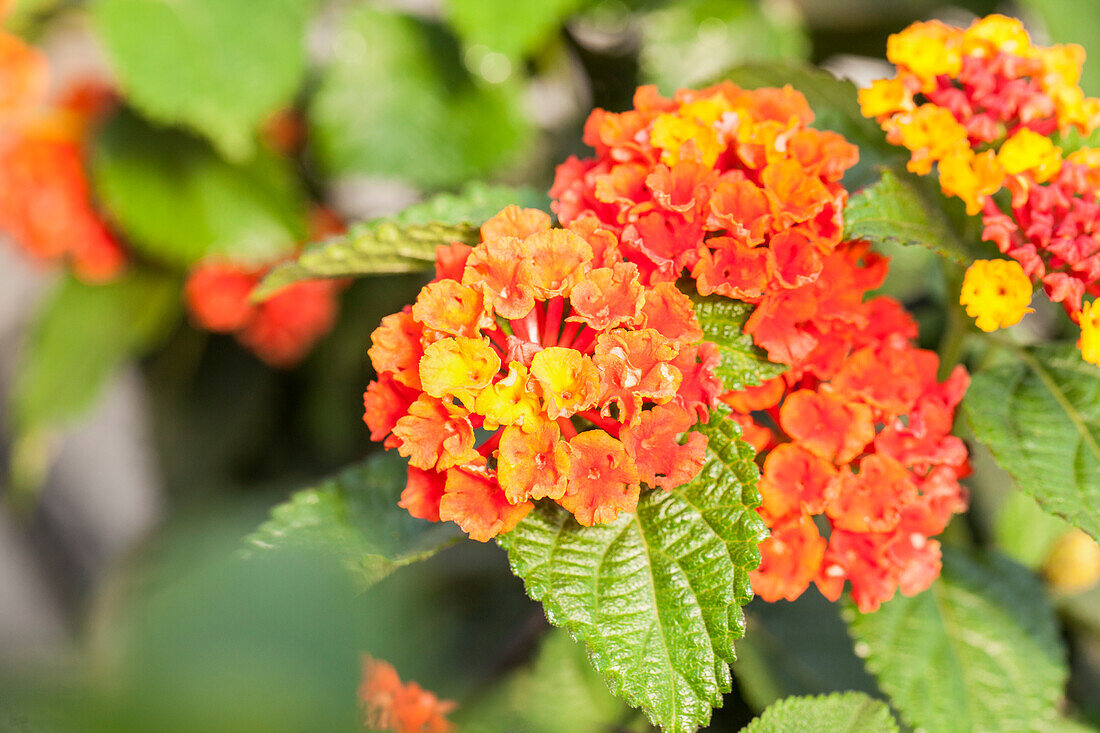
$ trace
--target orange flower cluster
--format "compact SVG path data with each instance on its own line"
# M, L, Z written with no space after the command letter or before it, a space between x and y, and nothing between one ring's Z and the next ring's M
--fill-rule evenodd
M764 561L752 577L755 590L766 600L795 599L814 581L825 595L836 600L848 580L859 608L870 611L900 588L905 594L922 590L939 574L939 545L932 539L967 502L957 480L968 471L966 445L949 435L954 411L969 381L960 366L946 383L936 383L937 357L912 345L917 325L893 299L863 297L884 279L888 263L863 243L841 242L842 208L847 195L837 181L856 160L856 150L837 135L806 128L813 117L803 97L789 88L744 91L725 83L701 92L681 91L669 102L643 86L635 98L637 109L616 116L597 109L586 125L586 140L596 148L596 159L567 161L557 172L555 209L566 224L592 226L593 220L622 233L623 253L656 283L674 278L687 268L702 293L716 292L758 305L744 328L774 361L791 366L787 373L760 386L722 396L763 460L761 513L773 533L761 546ZM832 529L823 539L814 518Z
M566 229L554 229L547 214L512 206L485 222L477 248L456 244L439 250L436 280L425 287L411 307L385 318L373 335L369 356L379 377L364 393L365 419L372 436L410 459L408 484L399 503L415 516L435 521L454 521L474 539L484 541L513 528L540 498L555 500L584 525L607 523L636 508L641 484L670 489L692 480L705 462L706 437L688 430L714 406L723 387L712 371L720 359L713 344L705 343L689 299L671 283L644 285L639 267L624 261L617 236L588 219ZM477 446L479 431L488 431L489 437Z
M923 590L940 574L940 547L932 537L943 530L953 514L966 510L966 494L957 481L969 471L965 443L950 434L955 409L970 382L963 366L957 366L947 381L937 383L938 357L911 344L918 326L896 301L883 297L862 301L865 291L880 284L886 262L866 253L866 244L850 244L839 248L816 283L785 297L775 310L783 320L810 303L811 316L794 324L791 331L814 342L814 347L786 373L757 387L724 395L746 437L764 457L760 488L763 501L760 512L772 533L761 545L762 563L752 576L754 590L767 601L798 598L812 581L827 598L838 599L846 581L850 581L852 598L863 612L873 611L899 589L908 596ZM767 324L757 330L758 342L767 343ZM827 539L822 536L815 518L830 529Z
M319 340L332 329L338 314L337 296L342 284L333 280L309 280L292 284L260 303L250 302L251 293L275 263L256 265L212 259L201 263L192 270L184 286L184 301L193 322L199 327L215 333L233 333L240 343L273 368L289 368L299 363ZM332 216L320 210L315 213L311 241L342 230L342 224L330 221Z
M715 293L755 303L768 291L794 288L816 280L828 255L842 242L841 212L848 195L839 182L845 171L857 162L858 150L835 133L807 127L815 118L804 97L792 88L745 90L727 82L702 90L681 90L670 100L659 96L653 86L642 86L634 96L635 108L617 115L597 108L585 126L584 141L596 150L594 159L571 158L559 167L551 193L558 218L567 223L593 216L621 237L623 254L640 268L644 283L672 282L687 270L703 295Z
M423 689L415 682L403 683L392 665L365 655L363 659L363 680L358 691L358 698L363 711L365 726L372 730L393 733L447 733L453 729L445 716L455 708L455 702L440 700L432 693Z
M1019 21L994 14L978 20L965 30L934 22L916 24L889 39L888 56L899 68L896 78L877 81L859 94L864 115L876 118L887 132L887 140L911 150L910 171L926 175L936 163L943 192L965 200L969 214L983 214L984 238L1019 263L1028 277L1041 284L1050 300L1061 303L1071 318L1087 331L1088 325L1081 317L1084 295L1100 295L1100 238L1093 225L1100 211L1100 151L1085 148L1066 157L1049 136L1074 129L1085 135L1100 126L1100 100L1085 97L1078 83L1085 53L1076 45L1035 47ZM993 196L1003 188L1008 190L1007 207Z
M78 277L94 283L113 278L125 265L125 253L92 206L82 158L84 142L93 119L110 103L110 94L96 85L77 86L48 107L44 107L48 82L48 68L44 56L15 37L0 30L0 229L38 260L69 260Z

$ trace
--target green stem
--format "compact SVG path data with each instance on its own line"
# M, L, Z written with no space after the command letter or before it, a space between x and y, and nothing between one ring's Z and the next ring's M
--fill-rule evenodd
M968 338L974 329L971 320L958 300L964 272L960 266L944 261L942 267L947 289L946 320L945 328L937 350L940 358L939 376L941 380L947 377L956 364L960 363Z

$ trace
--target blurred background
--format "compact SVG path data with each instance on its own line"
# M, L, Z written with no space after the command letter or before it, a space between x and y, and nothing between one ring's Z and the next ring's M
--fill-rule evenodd
M309 238L311 211L349 223L388 216L427 200L424 217L453 199L487 216L511 201L544 207L555 164L583 153L582 125L591 108L628 109L635 86L655 83L664 93L714 80L738 64L779 61L816 64L859 85L891 73L884 57L887 36L915 20L938 18L964 26L975 16L997 11L1023 18L1038 42L1078 41L1090 52L1082 83L1087 94L1100 95L1100 5L1090 0L938 2L934 0L689 0L683 3L624 0L411 0L402 3L337 0L17 0L6 27L47 52L55 92L90 80L121 91L82 144L91 195L109 228L132 252L142 282L127 282L118 300L93 294L57 267L31 261L18 244L0 235L0 731L79 730L356 730L360 653L368 651L440 695L463 701L462 719L471 730L644 730L644 721L609 696L569 638L551 632L496 546L465 542L363 590L323 553L297 547L259 555L244 541L277 503L374 451L361 420L363 389L372 376L364 351L379 319L409 303L424 279L416 274L359 280L340 293L337 322L294 368L272 368L235 339L198 328L183 308L182 283L196 263L216 253L247 259L280 255ZM750 605L750 638L739 647L738 684L712 728L731 731L781 694L873 688L832 605L810 593L796 604ZM1008 483L991 470L989 486L972 486L978 530L1028 565L1039 567L1067 528L1025 502L1002 503ZM929 252L897 251L887 290L910 305L922 320L922 342L936 344L941 326ZM1071 645L1077 685L1090 690L1100 669L1100 645L1094 632ZM1100 629L1100 595L1065 597L1060 609L1071 622ZM813 632L815 652L794 656L801 637ZM1029 329L1053 328L1051 315L1027 319ZM1100 723L1100 700L1081 706Z

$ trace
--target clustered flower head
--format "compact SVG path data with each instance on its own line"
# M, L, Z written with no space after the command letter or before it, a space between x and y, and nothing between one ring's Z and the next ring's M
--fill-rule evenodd
M671 282L687 270L703 295L715 293L755 303L768 291L793 288L815 280L825 260L842 241L841 212L848 195L839 182L845 171L857 162L858 150L835 133L808 128L814 117L804 97L792 88L745 90L727 82L702 90L680 90L671 100L659 96L654 87L642 86L634 96L635 109L617 114L595 109L585 127L584 141L595 149L595 157L583 160L571 158L559 167L552 191L554 210L565 224L591 216L620 236L623 255L638 266L644 283Z
M878 119L891 142L911 150L910 171L927 175L936 164L942 191L965 201L969 213L983 215L984 238L1020 264L1027 277L1042 285L1050 300L1061 303L1072 319L1080 324L1084 296L1100 293L1100 242L1092 227L1100 209L1100 152L1085 148L1066 156L1050 137L1075 130L1086 135L1100 125L1100 100L1085 97L1078 83L1085 53L1079 45L1034 46L1020 21L993 14L962 30L937 22L917 23L890 38L886 56L899 67L897 77L877 81L859 94L864 115ZM995 295L1003 271L984 267L969 276L977 291L994 295L992 300L975 300L975 288L966 294L968 310L1000 312L1006 303Z
M455 708L455 702L440 699L414 682L403 683L393 666L387 662L363 655L363 679L358 692L358 696L366 727L375 731L385 731L389 733L447 733L453 729L445 716Z
M933 538L967 502L958 479L968 471L966 445L949 434L955 409L969 381L961 366L944 383L937 382L938 357L911 345L918 327L895 300L865 297L886 276L887 262L862 242L842 242L842 209L847 194L837 181L856 160L856 150L839 136L805 127L813 118L803 97L789 88L747 91L725 84L701 92L681 91L669 102L643 86L635 99L637 109L616 116L597 109L586 125L586 140L597 150L595 159L566 161L557 172L555 211L566 224L593 226L592 221L621 233L623 254L657 283L676 277L686 268L703 294L714 292L757 304L744 329L773 361L790 366L786 373L759 386L722 396L763 461L761 514L773 532L761 545L763 562L752 576L754 590L766 600L795 599L814 582L827 597L837 599L847 581L860 608L869 612L899 589L908 595L925 589L940 572L940 549ZM823 538L815 519L830 529Z
M409 459L408 484L399 503L415 516L435 521L454 521L473 539L484 541L513 528L540 498L556 501L584 525L604 524L636 508L642 484L671 490L694 478L704 463L707 438L689 428L707 417L723 388L713 371L719 360L716 347L704 341L689 299L671 283L644 284L639 266L624 261L616 235L588 220L566 229L552 228L548 214L512 206L490 219L481 229L482 242L473 248L457 243L439 250L436 279L422 290L413 306L385 318L373 335L369 355L378 376L364 394L365 419L372 436Z
M201 261L190 273L184 287L184 301L193 322L199 327L210 332L233 334L240 343L273 368L289 368L299 363L319 340L332 329L338 314L338 295L342 284L333 280L306 280L289 285L262 302L254 303L251 299L252 291L276 263L252 264L216 258ZM337 232L343 227L322 209L313 215L311 241Z
M79 278L94 283L114 278L125 265L125 253L93 207L83 164L83 147L91 124L111 102L111 94L96 84L76 84L58 98L47 103L48 65L42 53L15 37L0 30L0 229L37 259L49 261L68 260Z

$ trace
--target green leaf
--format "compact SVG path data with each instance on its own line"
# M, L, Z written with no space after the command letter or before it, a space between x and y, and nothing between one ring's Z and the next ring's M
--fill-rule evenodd
M810 47L800 15L796 8L746 0L689 0L665 5L640 16L642 40L639 63L642 81L657 85L662 93L669 94L682 87L693 86L719 76L723 70L748 62L805 57Z
M838 604L829 601L814 590L809 590L792 603L769 603L757 598L746 607L747 626L744 638L738 644L738 658L733 667L741 694L754 709L762 709L781 698L798 695L815 695L854 690L881 696L874 680L865 669L863 662L853 652L851 639L840 616Z
M558 31L566 17L590 0L546 0L536 3L519 3L508 0L447 0L447 17L452 27L470 52L481 46L489 52L502 54L513 62L539 49L554 32ZM499 76L505 69L510 68L511 64L498 70L487 67L487 76L494 79L494 71Z
M885 169L879 181L864 188L852 196L845 210L845 238L866 240L876 245L886 243L924 246L959 264L968 265L973 259L948 224L942 211L936 211L910 178L903 179Z
M693 298L696 315L705 334L705 339L716 345L723 360L716 372L727 390L738 390L759 384L786 371L788 366L769 362L763 350L754 345L752 337L744 333L744 326L753 311L753 306L730 298L712 296Z
M886 166L896 170L904 168L906 156L900 149L887 143L884 133L874 120L863 117L858 104L856 86L849 81L839 79L825 71L794 62L754 63L737 67L715 77L714 81L728 79L745 88L780 87L789 84L804 94L816 117L814 126L839 133L860 149L860 163L846 175L844 183L851 191L877 180L879 168Z
M287 547L307 548L324 552L337 558L350 569L365 589L403 566L431 557L457 539L453 525L427 522L413 517L397 505L406 480L406 461L389 454L378 454L313 488L298 491L287 501L272 510L270 518L248 538L249 554Z
M744 729L744 733L800 733L811 730L826 731L830 733L896 733L899 729L887 705L858 691L817 697L791 697L783 699L769 707Z
M296 260L279 265L270 271L253 293L253 299L264 300L292 283L307 279L352 277L377 274L389 274L430 270L435 260L436 247L458 241L471 245L478 242L478 227L466 224L444 224L440 223L401 225L391 221L381 221L352 226L347 233L327 240L319 246L306 250Z
M1044 511L1031 496L1011 489L998 511L994 531L997 545L1011 558L1031 569L1039 569L1046 560L1056 540L1074 529L1065 520ZM1006 480L1005 484L1011 484L1011 480Z
M738 439L738 426L717 412L702 430L710 439L708 461L695 481L672 491L644 490L635 514L624 514L612 524L582 528L569 513L548 502L537 506L514 530L498 539L509 555L513 572L524 580L528 595L544 604L548 619L585 643L592 665L604 676L612 692L643 711L666 731L693 731L705 723L731 686L729 664L735 657L733 642L744 632L744 616L740 608L752 595L748 574L760 561L758 546L766 530L753 508L759 504L753 448Z
M179 284L175 279L143 270L134 270L110 284L88 285L70 276L62 280L40 314L15 378L13 407L16 423L21 431L27 431L77 416L93 404L107 381L124 362L156 346L168 333L179 313Z
M272 269L252 296L262 300L288 285L301 280L319 277L341 277L430 271L434 264L436 247L458 240L471 245L478 243L478 226L510 204L534 208L548 208L547 198L529 187L516 188L475 183L467 185L459 194L440 194L408 208L394 217L374 220L353 225L348 232L307 249L296 261L286 263Z
M117 114L96 139L92 162L92 173L95 189L113 220L127 235L132 245L146 256L175 267L187 267L203 257L216 254L241 259L270 260L289 253L306 235L304 196L286 162L261 152L245 165L236 166L222 160L202 141L180 133L151 127L128 112Z
M314 151L325 172L334 176L367 175L396 177L424 187L441 187L480 177L511 161L526 145L531 129L520 111L519 86L510 82L491 85L467 74L456 41L437 25L399 13L367 7L349 14L345 27L335 34L338 45L336 57L326 70L309 110Z
M576 733L580 731L608 731L614 729L627 711L623 702L610 694L602 678L589 665L583 646L573 641L565 632L553 630L543 638L533 664L521 669L501 683L495 684L483 695L463 703L453 717L463 733L497 733L501 731L522 731L526 733Z
M99 37L128 100L150 118L166 124L186 126L208 137L226 157L240 161L254 153L254 132L266 116L290 103L303 79L305 68L305 29L313 4L312 0L267 0L260 9L253 0L96 0L91 6Z
M1100 539L1100 369L1083 361L1073 343L1012 349L1017 359L975 373L963 404L966 417L975 437L989 447L995 458L1022 490L1032 495L1046 511L1065 519Z
M1089 59L1100 57L1100 15L1096 11L1096 6L1093 0L1022 0L1023 7L1037 14L1050 39L1060 43L1076 43L1083 46ZM1086 94L1092 96L1100 95L1100 75L1094 62L1085 63L1082 71L1081 86Z
M865 652L868 666L904 720L910 727L945 733L985 731L1012 732L1052 730L1058 718L1057 704L1067 678L1065 655L1054 614L1036 578L1023 568L1001 557L971 558L956 551L945 550L942 577L927 591L913 597L897 596L872 614L859 614L850 606L846 611L858 651Z

